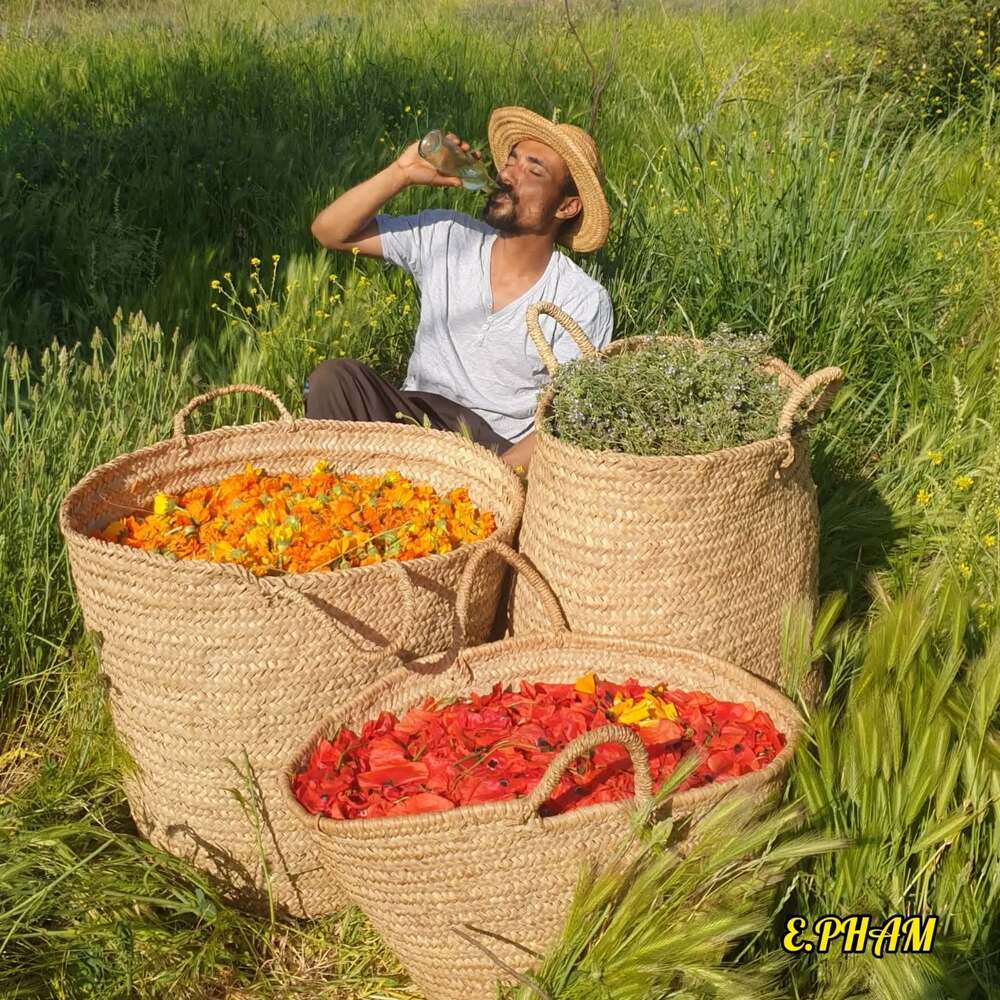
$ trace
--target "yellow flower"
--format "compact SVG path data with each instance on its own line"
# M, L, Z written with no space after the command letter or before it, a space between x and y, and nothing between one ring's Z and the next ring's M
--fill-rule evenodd
M359 247L356 246L351 249L352 254L356 257L359 253L360 252Z
M255 521L257 525L267 528L273 528L277 526L277 518L274 512L270 510L263 510L255 516Z
M966 475L959 475L953 481L953 486L961 492L965 492L971 489L974 483L973 477Z
M925 507L931 502L931 494L926 488L919 488L916 494L916 502L918 506Z
M610 711L617 721L623 724L636 724L642 727L652 725L661 720L675 720L678 714L675 706L648 689L637 702L630 698L623 699L620 693L616 695Z
M317 475L325 473L329 467L329 463L325 460L320 460L313 465L312 474Z
M404 108L404 113L410 113L411 109L411 105L406 105Z
M160 516L170 513L176 509L176 503L174 499L163 492L155 494L153 505L154 514Z
M261 263L260 259L256 257L252 257L250 260L251 267L259 267Z
M931 464L935 466L941 465L943 460L943 453L940 451L932 450L927 453L927 457Z
M224 279L228 281L229 280L231 280L231 272L228 272L228 271L224 273Z
M971 574L971 568L968 563L963 562L958 565L958 570L961 576L966 580L970 578Z
M993 534L987 534L983 536L982 541L983 545L988 549L993 548L996 544L996 536Z
M210 287L214 290L221 290L221 282L217 279L212 280Z
M719 162L713 159L709 161L709 166L712 167L717 167Z
M278 546L284 547L290 544L294 537L294 531L292 527L286 523L275 528L272 534L273 539Z
M277 254L273 254L271 259L272 263L276 265L279 261L281 256Z

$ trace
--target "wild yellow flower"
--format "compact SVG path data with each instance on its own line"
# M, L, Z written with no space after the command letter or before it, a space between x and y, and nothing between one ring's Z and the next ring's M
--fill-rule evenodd
M927 214L926 219L927 222L933 222L936 218L936 213L932 212Z
M968 475L961 475L954 478L953 483L954 487L961 492L966 492L971 489L974 483L974 479Z
M221 290L221 282L217 279L213 279L210 286L212 290Z
M931 464L935 466L941 465L943 460L943 455L942 451L932 450L927 453L927 457Z
M985 220L981 219L975 219L972 224L977 231L981 231L986 225Z
M992 549L996 544L996 536L993 534L987 534L983 536L982 541L983 545L988 549Z
M919 488L916 494L916 502L918 506L925 507L931 502L931 494L926 488Z
M968 563L964 562L959 564L958 569L959 573L964 579L968 580L971 576L971 568Z
M356 257L359 253L360 252L359 247L356 246L351 249L352 255Z
M410 113L411 111L411 107L410 105L406 105L403 110L404 110L404 113Z
M280 255L276 254L275 254L271 256L272 264L276 265L279 261L280 259Z
M224 275L224 279L228 281L231 280L231 272L225 272Z
M718 167L718 161L717 161L713 159L709 161L709 166L712 167Z
M250 260L251 267L259 267L261 263L260 259L256 257L252 257Z

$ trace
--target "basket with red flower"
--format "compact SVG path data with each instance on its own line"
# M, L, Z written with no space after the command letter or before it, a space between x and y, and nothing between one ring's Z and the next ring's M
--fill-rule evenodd
M332 716L288 766L281 787L289 808L317 839L330 870L399 956L424 995L435 1000L476 1000L495 995L497 966L472 942L468 926L490 933L489 949L510 968L523 971L553 941L565 918L582 865L614 850L630 831L630 809L649 798L689 751L698 753L700 761L668 803L680 830L732 789L762 799L779 794L802 720L787 698L746 671L702 653L648 643L569 633L554 596L527 559L494 540L470 558L459 593L460 608L480 564L495 553L513 565L544 606L552 632L453 650L445 657L420 659L385 677Z

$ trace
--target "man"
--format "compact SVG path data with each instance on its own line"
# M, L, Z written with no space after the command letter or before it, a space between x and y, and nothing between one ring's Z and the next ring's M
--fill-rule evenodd
M326 248L384 258L410 272L421 293L421 314L404 386L398 391L366 366L350 359L326 360L311 373L306 384L306 416L321 419L394 420L399 412L440 429L468 431L474 440L496 451L509 465L527 467L534 444L533 417L546 370L527 332L525 309L536 301L551 301L575 319L599 349L612 338L612 308L607 291L554 246L558 243L580 252L596 250L606 241L610 215L601 187L603 171L596 145L587 133L573 125L556 125L525 108L503 107L492 112L487 132L499 184L484 206L482 222L455 211L429 210L401 218L378 213L388 200L410 185L461 187L460 179L443 176L421 158L414 142L389 167L340 196L314 219L311 232ZM559 361L579 357L579 349L551 317L541 316L542 330Z

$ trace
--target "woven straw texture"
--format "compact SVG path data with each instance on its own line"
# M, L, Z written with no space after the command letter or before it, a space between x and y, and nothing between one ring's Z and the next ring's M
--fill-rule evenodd
M292 915L316 915L340 906L343 896L321 868L312 844L286 810L276 790L277 775L310 726L406 658L448 649L453 638L454 601L463 566L480 541L447 554L336 571L257 578L238 565L175 560L89 537L115 517L149 507L157 490L175 493L237 473L249 462L269 470L305 474L321 458L338 470L372 475L393 468L440 491L467 484L473 502L496 513L498 539L511 540L524 505L521 482L494 454L456 435L399 424L293 420L278 399L259 387L238 386L206 393L177 414L173 439L118 458L90 472L65 498L59 515L85 625L97 632L116 730L137 765L126 786L136 825L154 843L207 869L238 904L260 908L268 872L277 902ZM250 391L273 400L283 414L280 420L186 435L183 420L195 406L232 391ZM481 576L471 604L470 629L481 640L489 633L502 580L501 568ZM241 791L247 806L240 806L230 789Z
M332 717L290 763L281 787L290 808L321 843L332 877L340 881L400 959L426 1000L486 1000L494 996L500 968L474 943L477 939L512 969L523 972L536 961L523 948L542 953L555 941L568 911L582 863L600 861L628 839L633 801L586 806L556 817L540 818L536 812L556 783L564 767L595 743L591 732L559 754L532 796L517 801L463 807L443 813L339 822L309 814L292 797L289 778L306 763L318 739L333 736L344 725L357 729L384 710L402 714L428 697L466 697L471 690L486 694L496 682L512 684L525 680L566 683L591 670L605 679L668 683L687 690L701 689L721 699L749 701L769 713L789 743L768 767L751 775L675 795L669 808L675 818L696 817L736 787L761 801L780 792L802 722L794 706L772 687L740 669L705 654L649 643L575 634L566 631L551 593L541 598L550 618L549 635L513 637L459 652L455 657L417 661L382 679ZM637 798L649 793L648 761L640 741L625 727L610 726L600 732L603 738L622 731L637 774ZM496 543L492 547L518 569L520 579L537 588L541 581L522 557ZM470 576L489 553L485 547L466 568Z
M821 414L838 390L843 374L836 368L824 369L804 380L778 359L767 363L789 395L774 438L702 455L657 457L592 451L562 442L544 428L555 392L551 386L541 396L535 422L536 440L518 546L554 589L571 628L593 634L654 639L714 654L774 683L780 676L780 639L783 610L794 602L812 608L818 592L818 512L805 428ZM587 357L597 353L575 322L555 306L542 302L528 309L528 324L542 358L553 374L558 364L538 330L538 313L550 314L569 330ZM532 590L516 580L508 614L513 635L538 631L545 618ZM650 338L632 338L613 343L604 354L633 349ZM808 698L818 691L818 677L810 676L802 687Z

